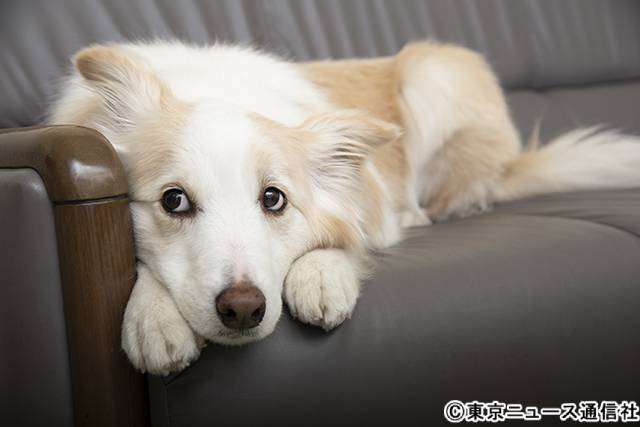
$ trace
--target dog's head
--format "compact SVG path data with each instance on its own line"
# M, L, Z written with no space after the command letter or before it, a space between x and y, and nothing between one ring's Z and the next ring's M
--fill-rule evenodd
M394 139L398 132L396 127L353 111L344 111L312 117L298 127L288 127L230 104L213 100L191 103L179 99L143 62L117 47L92 47L75 56L75 64L85 86L97 94L89 122L112 142L123 161L129 177L138 259L149 267L158 281L167 287L182 314L196 332L214 342L239 344L264 337L273 331L282 309L281 294L284 279L292 263L305 252L318 247L346 247L360 244L365 234L359 182L373 147Z

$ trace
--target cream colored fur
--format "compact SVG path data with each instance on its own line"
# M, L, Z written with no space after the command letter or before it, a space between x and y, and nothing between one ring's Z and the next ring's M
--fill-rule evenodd
M640 140L634 136L578 129L544 146L523 151L496 76L481 55L457 46L423 42L405 47L398 55L386 58L294 64L254 50L230 46L192 47L176 43L132 44L90 47L75 56L75 67L48 122L88 126L103 132L118 150L129 176L139 264L139 276L124 316L122 345L135 367L161 375L184 367L197 358L204 339L225 344L242 344L271 334L281 313L281 294L295 318L330 330L351 316L360 292L360 283L367 273L367 251L397 243L403 228L484 211L496 202L549 192L636 186L640 181ZM215 315L214 298L234 276L249 278L266 295L267 309L263 322L245 335L226 329ZM158 200L166 188L180 185L200 207L189 219L179 220L163 212ZM259 208L260 191L273 184L286 192L290 204L281 216L270 215Z

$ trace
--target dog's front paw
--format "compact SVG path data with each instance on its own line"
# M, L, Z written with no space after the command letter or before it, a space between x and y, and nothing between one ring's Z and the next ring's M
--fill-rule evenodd
M196 336L186 322L176 310L158 310L154 308L134 313L128 307L124 317L122 340L122 346L134 366L141 371L157 375L165 375L185 368L193 361L199 357L200 347Z
M284 291L287 304L292 315L303 322L322 327L326 330L333 329L351 316L359 294L359 287L358 268L344 251L335 249L320 249L310 252L297 260L292 266L285 281Z
M141 283L145 277L139 274L139 279L135 286L125 312L122 331L122 346L132 364L140 371L158 375L164 375L183 369L199 357L200 349L205 341L195 334L180 313L166 290L156 283Z

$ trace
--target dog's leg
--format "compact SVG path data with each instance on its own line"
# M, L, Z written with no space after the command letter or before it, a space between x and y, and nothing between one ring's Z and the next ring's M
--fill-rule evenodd
M361 277L363 273L363 261L341 249L316 249L304 255L294 262L285 280L284 291L284 297L292 315L303 322L321 327L327 330L333 329L351 316L359 294Z
M437 174L437 179L432 181L438 184L430 187L430 191L422 196L422 201L426 206L429 217L436 221L441 221L454 217L466 217L489 210L494 198L493 193L505 165L515 155L515 150L509 148L518 140L509 138L499 131L487 132L475 125L454 134L434 157L425 169L425 179Z
M134 366L142 372L165 375L173 371L182 369L199 357L202 341L192 330L179 312L167 289L155 279L146 266L138 264L138 277L125 311L122 330L122 346Z
M399 55L401 98L406 126L404 141L410 172L408 188L413 190L408 197L427 209L427 216L432 220L443 220L453 216L466 216L488 209L492 201L492 193L505 166L517 156L520 149L519 137L512 123L502 91L494 74L484 59L476 53L461 47L424 42L407 46Z

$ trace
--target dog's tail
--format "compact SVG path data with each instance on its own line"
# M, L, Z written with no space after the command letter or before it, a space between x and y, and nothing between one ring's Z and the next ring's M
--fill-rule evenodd
M495 194L496 201L509 201L535 195L566 191L640 187L640 137L624 134L614 131L603 131L596 127L575 130L563 135L541 147L537 145L537 137L533 139L533 143L508 165L503 174Z

